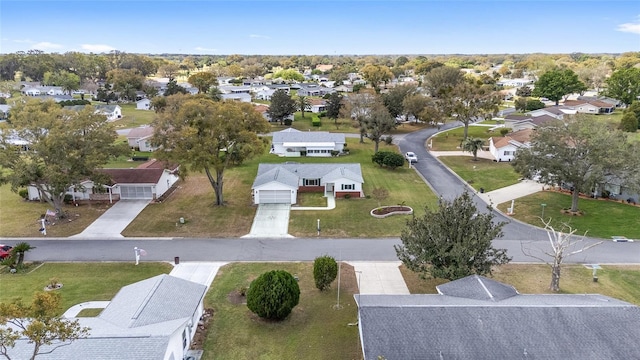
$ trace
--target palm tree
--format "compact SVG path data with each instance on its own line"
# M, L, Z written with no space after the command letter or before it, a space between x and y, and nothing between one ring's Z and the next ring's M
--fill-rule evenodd
M301 112L303 119L305 116L305 112L306 110L310 110L311 106L310 100L305 96L298 96L297 101L298 107Z
M21 242L14 246L10 253L12 253L11 257L14 258L15 264L18 268L19 267L21 266L24 260L24 256L27 251L37 248L32 246L26 242ZM17 256L17 261L16 259Z
M473 138L469 137L464 140L462 144L462 149L465 151L471 152L473 155L473 161L477 161L477 153L479 149L481 149L484 143L484 140L480 138Z

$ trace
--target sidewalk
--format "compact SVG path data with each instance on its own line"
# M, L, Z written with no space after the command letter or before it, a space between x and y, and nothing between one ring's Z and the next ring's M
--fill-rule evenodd
M359 294L410 294L399 269L401 262L346 262L354 267L359 288Z

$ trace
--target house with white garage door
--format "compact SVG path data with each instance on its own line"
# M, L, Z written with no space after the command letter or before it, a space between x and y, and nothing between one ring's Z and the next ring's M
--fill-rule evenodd
M71 195L73 201L86 200L119 200L146 199L151 200L159 198L167 192L179 179L178 171L179 165L170 165L154 159L140 165L136 168L123 168L103 169L99 170L111 179L110 183L98 189L96 188L94 182L90 180L83 181L79 184L68 189L67 194ZM29 200L39 200L41 197L41 190L31 184L28 188Z
M364 197L362 188L363 180L360 164L354 163L319 164L305 164L288 162L281 164L259 164L257 175L252 187L252 195L254 204L280 203L289 204L297 204L297 192L323 192L325 196L344 197Z
M333 133L321 131L301 131L291 128L287 129L273 133L272 142L270 153L276 154L283 157L298 157L302 156L315 157L330 157L334 154L343 152L346 142L344 133Z

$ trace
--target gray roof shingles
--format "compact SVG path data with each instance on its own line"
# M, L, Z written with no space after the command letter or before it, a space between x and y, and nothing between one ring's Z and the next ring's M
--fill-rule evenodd
M321 131L308 132L300 131L293 129L285 129L285 130L273 133L272 143L297 142L326 142L345 143L345 135L341 133L319 132Z
M341 178L345 178L362 183L364 182L362 175L360 164L354 163L317 164L285 163L281 164L259 164L258 173L251 188L254 188L273 181L279 182L289 186L297 188L299 179L322 179L322 183L330 182Z

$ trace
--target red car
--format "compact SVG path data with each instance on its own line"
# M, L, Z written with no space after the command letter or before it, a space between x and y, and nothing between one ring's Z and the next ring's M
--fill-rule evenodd
M0 259L4 259L8 257L9 256L12 249L12 246L0 244Z

